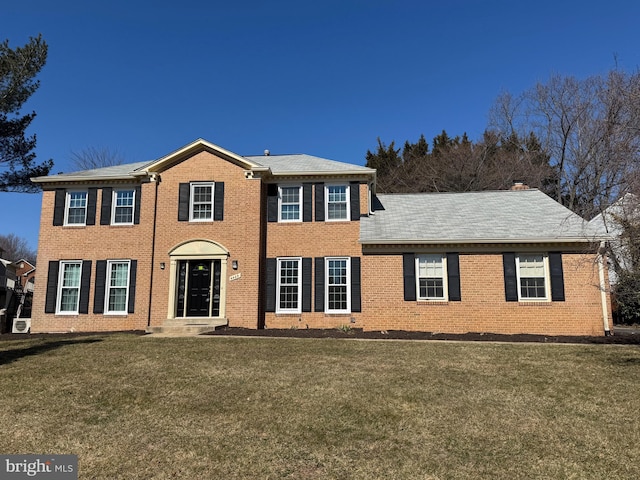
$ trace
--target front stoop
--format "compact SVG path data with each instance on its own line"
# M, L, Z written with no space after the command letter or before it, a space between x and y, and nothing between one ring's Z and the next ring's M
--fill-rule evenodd
M152 336L180 337L183 336L196 336L213 331L218 327L227 326L229 322L225 319L216 320L208 319L202 321L192 320L179 320L174 319L170 320L166 320L162 326L153 326L147 327L146 332Z

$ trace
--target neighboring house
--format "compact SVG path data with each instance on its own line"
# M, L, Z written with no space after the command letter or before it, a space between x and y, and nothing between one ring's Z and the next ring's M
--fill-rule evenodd
M6 333L11 332L14 321L18 318L29 318L30 314L34 288L35 268L32 264L23 259L16 262L12 262L4 259L0 259L0 333ZM24 331L28 330L28 321L23 328Z
M38 265L47 271L36 285L32 319L32 332L140 330L156 331L174 326L228 326L254 328L331 328L346 324L368 330L419 330L457 333L468 332L522 333L557 335L603 335L608 329L610 307L599 280L593 234L582 219L537 190L444 194L376 195L374 169L303 155L241 156L200 139L158 160L35 178L43 189Z
M623 231L623 227L622 223L627 220L640 218L640 203L636 195L627 193L590 221L589 225L591 229L596 231L599 236L608 235L611 237L608 243L612 253L621 269L627 270L632 268L628 247L622 239ZM611 285L617 284L617 276L614 269L610 268L609 278Z

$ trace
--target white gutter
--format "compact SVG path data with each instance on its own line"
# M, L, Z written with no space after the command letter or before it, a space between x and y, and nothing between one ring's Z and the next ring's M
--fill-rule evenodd
M605 336L611 335L609 323L609 318L607 304L606 287L605 283L604 268L604 257L602 253L605 247L605 243L603 240L600 244L600 249L597 257L599 277L601 296L602 314L603 318L603 324Z

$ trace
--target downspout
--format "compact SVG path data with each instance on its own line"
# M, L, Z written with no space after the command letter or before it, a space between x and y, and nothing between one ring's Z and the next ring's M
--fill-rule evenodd
M154 205L153 220L152 235L151 258L149 293L148 311L147 330L151 325L151 318L153 291L154 268L155 264L155 249L156 231L157 211L157 207L159 179L159 175L157 173L151 175L151 179L149 179L155 183Z
M597 258L599 275L601 298L603 321L604 330L605 336L610 336L611 334L609 323L609 318L607 304L607 298L605 281L604 268L604 257L602 253L605 251L605 242L601 241L599 250Z

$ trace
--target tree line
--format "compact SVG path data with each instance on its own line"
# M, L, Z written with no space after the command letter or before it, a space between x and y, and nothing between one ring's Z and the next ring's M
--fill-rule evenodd
M378 169L378 187L380 192L416 192L465 191L509 188L516 180L540 189L584 218L590 219L608 207L625 193L636 189L640 170L640 72L628 73L615 69L604 75L593 76L582 80L569 76L556 75L519 94L504 92L498 96L490 112L490 120L481 138L473 141L465 135L452 137L444 130L428 144L423 134L414 144L407 140L402 148L396 148L395 140L387 145L379 139L377 148L366 152L366 165Z

